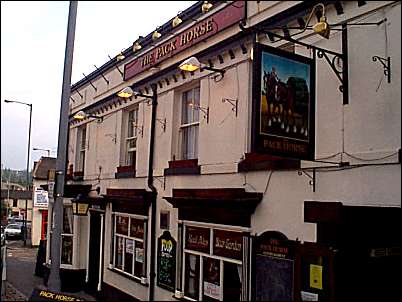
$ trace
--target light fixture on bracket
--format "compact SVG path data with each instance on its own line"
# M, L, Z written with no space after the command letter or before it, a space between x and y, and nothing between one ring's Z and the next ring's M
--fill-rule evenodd
M152 36L152 40L156 40L160 38L161 37L161 33L157 30L159 30L159 26L153 33Z
M142 49L142 47L138 40L135 42L134 41L133 48L133 52L140 51L138 50Z
M235 116L237 117L238 107L238 99L232 99L226 98L222 98L222 103L228 102L229 103L232 105L232 111L235 112Z
M133 127L138 130L141 136L142 138L143 136L143 126L138 126L136 122L133 122Z
M209 107L205 108L200 106L193 103L189 103L188 106L192 107L195 110L200 110L204 115L204 119L205 117L207 124L209 121Z
M151 99L154 97L151 95L142 94L141 92L135 91L129 86L126 87L117 93L118 96L122 98L132 98L130 97L134 96L134 98L141 97Z
M85 111L81 110L82 111L79 111L73 115L73 119L76 120L84 120L86 118L96 118L98 122L99 123L103 121L103 118L104 117L91 114L87 114Z
M183 22L181 18L180 18L178 14L172 21L172 26L173 28L178 26L179 25Z
M123 50L117 55L116 60L119 61L124 60L126 58L124 54L123 55Z
M212 4L208 1L204 1L201 7L202 12L205 13L209 11L210 11L210 10L213 6L213 4Z
M166 130L166 118L162 119L160 119L156 118L156 121L160 123L161 123L163 132L167 131Z
M201 70L199 71L208 70L220 73L221 77L219 80L214 79L217 81L221 80L224 76L225 70L221 69L214 68L201 63L196 57L192 56L184 61L179 65L179 69L183 71L193 72L199 69Z

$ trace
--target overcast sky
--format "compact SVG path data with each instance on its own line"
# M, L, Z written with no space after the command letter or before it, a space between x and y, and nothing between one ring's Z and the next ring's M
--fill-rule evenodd
M29 116L29 106L12 103L4 103L4 99L13 100L33 104L32 119L31 150L30 169L41 156L47 156L47 151L32 151L33 147L52 150L51 155L56 157L62 84L69 1L20 2L16 1L1 1L1 162L4 167L21 170L26 169ZM180 12L191 6L195 1L79 1L77 15L72 76L72 85L83 77L82 73L89 74L95 70L94 64L99 67L109 60L108 55L114 57L123 49L128 48L140 36L145 36Z

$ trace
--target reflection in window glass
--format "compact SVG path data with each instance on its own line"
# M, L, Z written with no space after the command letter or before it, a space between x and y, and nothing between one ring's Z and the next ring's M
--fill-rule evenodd
M125 252L124 271L131 274L132 274L133 264L134 245L134 241L130 239L125 239Z
M72 261L73 245L73 237L71 236L66 235L62 235L61 262L61 264L67 264L72 265Z
M194 255L186 253L185 256L185 296L198 300L199 296L199 281L200 261L199 256Z
M117 216L116 225L116 232L117 234L128 235L128 224L129 218L127 217Z
M135 268L134 275L138 277L141 277L144 263L144 254L143 243L138 241L135 241Z
M63 210L63 233L66 234L73 234L73 217L72 208L70 207L64 207Z
M116 252L115 267L121 269L122 269L123 259L123 240L125 240L121 237L117 237L116 240Z

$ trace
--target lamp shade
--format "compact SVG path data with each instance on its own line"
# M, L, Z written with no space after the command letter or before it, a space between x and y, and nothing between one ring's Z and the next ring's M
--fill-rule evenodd
M318 34L327 39L329 39L330 31L330 27L326 20L326 16L322 16L319 22L313 26L313 31Z
M202 12L205 13L209 11L212 7L213 5L207 1L203 1L205 2L203 3L201 9L202 7Z
M182 19L177 16L172 20L172 27L176 27L177 26L183 22Z
M76 196L78 197L71 200L72 204L72 207L73 215L82 216L86 216L88 212L89 206L89 201L86 199L80 194L79 194Z
M141 44L137 41L136 41L133 46L133 50L134 52L140 50L142 48Z
M119 94L116 94L120 97L125 98L131 98L129 97L133 96L134 92L131 87L125 87L124 89L117 93Z
M80 111L75 114L74 114L73 118L77 120L82 120L86 118L87 118L87 114L83 111L82 110Z
M179 67L180 70L192 72L197 70L201 68L201 64L197 58L193 56L187 59L180 64Z

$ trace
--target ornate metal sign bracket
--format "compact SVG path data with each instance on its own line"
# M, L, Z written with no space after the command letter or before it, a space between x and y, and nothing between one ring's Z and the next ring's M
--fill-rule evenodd
M312 45L296 40L295 40L290 37L280 35L263 28L254 27L249 29L244 27L244 25L240 23L239 26L241 30L246 31L250 31L264 34L270 37L270 41L274 43L275 42L282 40L288 41L292 43L300 45L313 50L313 57L317 56L319 58L324 58L330 66L333 71L340 82L339 90L343 95L343 104L348 104L348 72L347 49L347 35L346 26L347 25L343 26L344 30L342 30L342 53L337 52ZM341 64L340 68L336 67ZM274 39L276 36L277 40Z
M391 59L390 57L384 58L377 56L373 56L372 58L373 62L376 62L377 60L383 65L384 71L384 75L388 76L387 77L387 82L390 83L391 83Z

